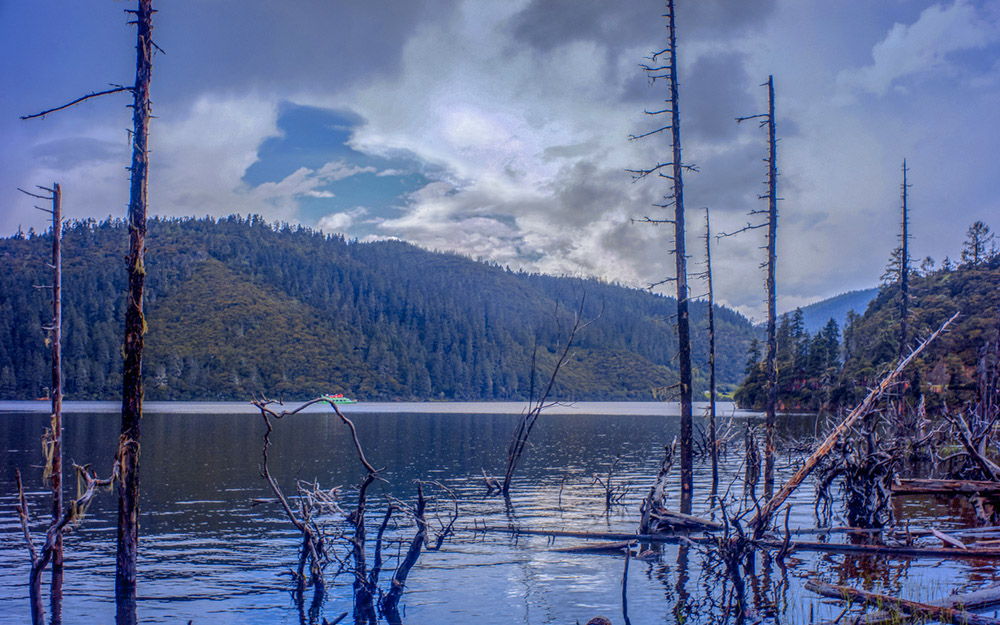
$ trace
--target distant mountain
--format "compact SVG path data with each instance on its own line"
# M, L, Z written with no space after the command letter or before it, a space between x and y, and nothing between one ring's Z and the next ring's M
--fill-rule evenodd
M848 313L852 311L859 315L863 315L870 302L875 299L879 292L879 288L871 288L846 292L812 304L802 307L804 328L810 333L814 334L823 328L832 317L842 331L845 326Z
M539 377L547 377L576 311L595 322L577 336L573 353L559 377L554 393L564 399L646 399L670 395L677 379L674 299L606 283L517 272L452 254L430 252L399 241L360 243L298 227L275 227L257 218L150 220L147 259L147 332L144 374L148 400L246 400L255 393L295 400L337 391L362 399L524 399L531 390L533 353L537 350ZM64 239L63 333L65 393L68 399L114 399L121 394L121 337L124 314L126 230L121 220L67 224ZM48 353L41 328L49 319L47 293L31 287L48 282L46 259L51 242L49 235L0 238L0 399L41 397L49 383ZM741 314L721 307L716 310L718 379L723 390L734 388L742 377L747 348L759 331ZM696 393L707 387L707 306L695 300L691 305Z

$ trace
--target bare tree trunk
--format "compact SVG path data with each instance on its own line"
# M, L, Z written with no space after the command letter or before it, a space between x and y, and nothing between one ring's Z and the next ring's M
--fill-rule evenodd
M142 376L143 335L145 323L143 315L144 264L147 206L148 132L150 116L150 88L152 57L152 0L139 0L139 7L136 12L137 38L136 76L133 91L133 145L129 212L129 252L127 262L129 280L125 326L121 439L118 453L121 463L121 479L118 491L119 510L116 565L117 625L136 624L136 588L138 539L140 426L143 399Z
M706 250L706 273L708 288L709 355L710 380L709 401L709 443L711 451L712 477L712 487L711 492L713 496L718 492L718 448L716 422L716 354L714 312L714 296L711 257L711 232L709 210L705 208L706 228L705 242Z
M905 357L908 338L907 324L908 320L908 288L909 266L908 239L908 202L907 164L904 158L902 169L903 174L902 193L901 254L899 271L901 299L900 306L900 330L899 355L900 360Z
M647 115L656 116L670 114L669 124L639 135L631 135L629 139L636 140L671 130L672 161L657 164L647 169L629 169L635 181L654 173L672 181L673 191L665 203L653 205L667 210L673 204L674 212L673 219L652 219L648 217L640 221L651 224L674 224L675 281L676 285L679 378L679 399L681 410L680 437L681 511L690 514L693 485L692 373L683 192L683 171L697 169L683 164L681 145L677 69L675 12L673 0L667 0L666 13L669 43L667 48L649 56L650 63L641 65L652 83L659 79L669 79L669 97L666 101L668 107L661 110L644 111ZM666 279L651 285L652 287L670 280ZM665 55L668 61L659 61ZM663 173L670 167L670 174Z
M52 226L53 240L52 259L53 281L53 317L50 331L52 367L52 383L51 396L52 410L50 438L51 451L50 480L52 496L52 523L56 525L63 513L62 459L63 455L62 442L62 396L61 337L62 316L61 311L61 245L62 227L61 204L61 186L54 182L53 189ZM50 600L52 611L52 625L61 624L61 613L64 560L63 549L63 538L61 530L55 538L52 560L52 573L50 589Z
M668 0L667 9L669 40L669 71L673 159L672 166L673 184L676 294L677 300L678 354L680 380L679 395L681 410L680 440L681 513L690 514L693 489L693 445L691 349L689 319L683 193L683 166L681 145L677 71L675 10L673 0Z
M767 118L769 148L768 167L768 206L767 271L766 283L767 295L767 351L766 358L767 390L765 436L765 456L764 479L765 495L768 499L773 496L774 487L775 419L777 399L777 353L776 330L776 241L777 219L777 195L776 136L774 112L774 93L773 76L769 76L768 83L769 108Z

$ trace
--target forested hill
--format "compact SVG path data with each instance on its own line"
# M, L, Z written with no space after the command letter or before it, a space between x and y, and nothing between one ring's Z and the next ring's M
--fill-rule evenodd
M582 300L584 319L600 317L577 336L571 358L558 378L555 394L564 399L643 399L668 395L677 378L675 364L674 299L599 282L522 273L454 255L430 252L399 241L359 243L301 228L269 225L259 218L150 220L147 261L147 349L144 364L147 400L246 400L254 393L294 399L339 392L362 399L521 399L530 391L533 347L538 343L540 377L546 377ZM69 223L64 234L63 336L65 393L68 400L115 399L121 395L121 341L124 313L126 229L122 221L90 222ZM49 234L0 238L0 400L43 396L50 380L48 352L41 327L50 320L48 291L32 288L49 282ZM730 388L741 380L746 351L756 331L746 318L726 308L716 309L719 379ZM708 376L706 305L692 302L697 393L704 393Z
M937 339L906 373L912 394L925 393L927 402L939 404L942 398L951 403L969 398L962 391L974 386L977 364L988 341L996 341L1000 309L1000 255L994 255L978 263L968 262L953 268L947 267L923 275L917 274L911 278L907 346L913 348L956 312L962 314L948 331ZM896 283L883 287L862 317L854 318L845 331L845 378L866 385L873 385L895 359L899 348L899 289Z
M988 343L996 341L1000 321L1000 253L976 262L967 262L956 267L949 264L936 271L910 273L907 353L955 313L960 312L960 318L912 363L902 375L907 403L915 407L923 398L927 411L935 411L944 405L961 406L975 398L976 378ZM802 310L783 316L777 332L778 404L786 409L847 409L857 404L897 362L900 348L900 290L898 282L882 285L862 316L851 312L843 331L843 343L836 323L832 321L813 335L805 327ZM758 348L747 365L747 377L735 396L742 407L763 408L765 400L766 375ZM995 344L990 358L996 358Z

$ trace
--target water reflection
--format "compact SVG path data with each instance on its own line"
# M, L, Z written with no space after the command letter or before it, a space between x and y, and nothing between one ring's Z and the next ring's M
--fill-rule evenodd
M388 482L372 486L370 520L381 519L388 496L412 503L415 479L436 479L459 496L462 530L437 552L425 552L411 574L401 603L404 623L584 623L600 613L621 624L624 555L565 553L550 550L575 544L572 540L471 532L473 525L625 532L635 531L639 503L659 468L664 446L677 432L677 421L659 412L628 405L617 414L547 414L540 420L516 475L510 503L487 495L483 474L502 474L508 439L519 412L467 414L438 411L393 412L387 408L350 411L369 457ZM149 413L143 429L139 618L143 623L318 623L352 611L350 576L329 579L325 602L295 601L290 571L296 567L299 536L277 507L250 503L273 496L259 475L262 422L242 404L211 409L184 404L176 414ZM796 553L779 562L761 553L743 561L744 606L765 621L797 623L833 618L839 610L802 590L811 575L841 584L862 579L866 588L921 601L946 594L956 587L979 587L997 577L987 564ZM631 623L735 623L734 582L712 549L685 543L659 546L632 560L627 595ZM348 432L340 422L321 412L310 412L282 422L272 437L271 471L284 484L316 479L325 489L340 485L350 498L361 474ZM95 500L84 523L67 537L64 612L69 623L113 621L115 501L109 494ZM12 511L14 467L24 471L37 530L41 531L46 495L40 485L39 440L47 418L36 411L0 413L0 507ZM27 559L16 515L0 514L0 625L27 621ZM66 458L80 463L110 461L118 439L114 413L69 411L66 418ZM945 504L929 500L900 503L896 516L917 522L931 515L956 513ZM705 460L696 464L694 513L706 514L710 507L711 469ZM811 483L796 493L790 527L814 527ZM631 486L619 504L606 509L606 488L594 482L618 458L613 483ZM786 437L811 437L816 424L808 417L786 417L782 423ZM744 461L737 444L721 461L723 492ZM406 545L413 525L402 522L386 531L393 545ZM780 457L777 464L779 483L794 470L795 457ZM675 472L667 485L674 498L680 490ZM737 480L731 491L740 497L742 485Z

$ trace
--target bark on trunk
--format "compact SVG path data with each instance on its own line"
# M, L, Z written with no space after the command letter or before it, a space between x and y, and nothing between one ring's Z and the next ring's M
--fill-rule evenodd
M716 354L714 316L714 297L711 255L711 232L709 212L706 207L706 233L705 237L706 253L706 272L708 288L709 357L710 380L709 399L709 441L712 470L712 484L711 493L714 498L718 489L718 448L716 424Z
M133 111L133 144L128 221L129 225L128 284L125 327L121 437L119 451L121 475L118 491L119 509L116 566L116 620L119 625L136 624L136 588L138 539L140 426L143 400L142 375L143 338L145 327L143 312L144 267L147 203L148 131L150 116L150 86L152 59L152 0L139 0L139 8L135 11L137 30L137 53Z
M672 166L674 213L675 263L677 308L679 378L679 398L681 410L680 442L681 513L690 513L693 493L693 432L692 409L692 377L685 234L683 191L683 166L681 145L677 71L675 10L673 0L667 0L667 10L669 41L669 51L672 148Z
M52 265L53 273L53 317L50 334L51 341L52 379L51 399L52 405L51 432L51 469L50 481L52 496L51 516L53 524L57 524L63 512L62 457L62 395L61 338L61 280L62 276L61 253L62 220L61 213L61 186L56 182L53 186L52 230L53 234ZM62 592L64 568L63 538L61 530L56 537L52 558L52 574L50 588L50 602L52 610L52 625L59 625L61 621Z
M774 462L775 444L774 437L777 396L777 352L776 329L776 253L777 201L776 180L777 176L776 155L776 135L774 113L774 93L773 76L769 76L768 85L769 108L767 118L769 147L768 168L768 205L767 270L766 282L767 296L767 353L766 357L767 383L764 478L765 497L773 497L774 485Z

